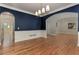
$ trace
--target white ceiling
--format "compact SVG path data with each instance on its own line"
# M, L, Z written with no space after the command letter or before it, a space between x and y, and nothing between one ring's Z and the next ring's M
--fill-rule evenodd
M48 14L56 10L57 10L61 9L70 5L72 5L72 3L3 3L3 4L17 9L30 13L34 15L36 13L34 12L40 9L41 11L42 7L46 7L46 5L49 5L50 7L50 11L42 15L43 16Z

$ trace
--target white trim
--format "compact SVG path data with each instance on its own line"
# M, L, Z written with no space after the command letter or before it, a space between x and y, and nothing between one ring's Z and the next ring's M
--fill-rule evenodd
M25 13L26 13L36 16L36 15L30 12L22 10L18 8L12 7L1 3L0 6L5 7L11 9L18 11Z
M15 31L15 42L17 42L27 40L38 38L42 37L43 38L47 38L46 31L47 30L33 30L31 31Z
M67 5L67 6L56 9L55 10L50 12L47 14L40 16L42 17L52 13L54 13L58 11L60 11L67 8L77 5L78 4L73 3L75 4L71 3L73 4Z
M40 15L39 17L42 17L52 13L54 13L61 10L71 7L77 5L77 2L76 4L74 3L71 4L64 7L62 7L50 12L49 13L44 15ZM1 3L0 6L5 7L11 9L22 12L34 15L36 16L36 15L30 12L26 11L16 8L6 5Z

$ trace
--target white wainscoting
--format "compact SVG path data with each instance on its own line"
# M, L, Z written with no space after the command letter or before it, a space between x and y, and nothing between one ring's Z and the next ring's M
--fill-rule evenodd
M30 31L15 31L15 42L19 42L20 41L32 39L42 37L47 38L47 35L45 30L34 30Z

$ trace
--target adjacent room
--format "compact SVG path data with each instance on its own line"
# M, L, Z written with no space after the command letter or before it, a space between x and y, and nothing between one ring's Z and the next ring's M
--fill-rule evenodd
M0 55L78 55L79 53L79 41L78 37L79 25L78 27L79 23L78 24L79 16L79 4L73 3L0 3Z

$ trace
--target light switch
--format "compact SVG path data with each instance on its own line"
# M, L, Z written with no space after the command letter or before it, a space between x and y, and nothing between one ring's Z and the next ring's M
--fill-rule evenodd
M18 27L17 29L19 30L21 28Z

